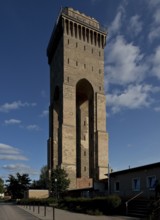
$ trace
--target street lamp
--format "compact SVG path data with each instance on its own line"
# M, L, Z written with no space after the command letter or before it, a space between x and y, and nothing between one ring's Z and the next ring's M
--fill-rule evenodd
M58 198L57 191L57 178L55 178L55 188L56 200Z

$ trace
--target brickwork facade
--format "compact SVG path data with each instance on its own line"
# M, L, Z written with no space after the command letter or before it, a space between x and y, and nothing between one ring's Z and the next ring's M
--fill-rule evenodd
M48 190L44 190L40 189L42 190L34 189L29 189L29 190L25 192L24 197L24 198L28 199L31 198L35 198L33 199L37 198L41 199L40 198L42 199L50 197L49 196L49 191Z
M58 166L65 169L69 175L71 182L70 189L84 188L93 186L93 182L105 178L108 162L108 135L106 131L106 101L104 91L104 49L106 42L106 32L101 27L98 21L92 18L70 8L63 8L58 18L49 43L47 51L48 58L48 62L50 66L50 86L49 129L48 152L48 166L50 171Z

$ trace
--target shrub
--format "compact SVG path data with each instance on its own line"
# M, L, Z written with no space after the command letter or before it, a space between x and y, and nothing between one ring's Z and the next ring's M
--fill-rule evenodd
M45 206L49 206L50 204L54 205L52 204L56 204L56 202L54 198L41 199L35 198L31 198L29 199L22 199L18 201L17 200L17 204L24 205L36 205Z
M25 205L39 205L44 206L55 205L63 209L81 213L85 213L94 215L111 214L115 214L117 213L117 209L120 207L121 203L121 198L116 195L112 195L104 197L88 198L81 197L77 198L67 197L63 199L59 200L57 205L57 201L55 198L41 199L23 199L19 201L18 200L18 204Z
M102 214L111 214L115 213L116 209L120 206L121 202L121 198L115 195L111 195L113 196L102 197L90 198L74 198L68 197L62 200L59 205L63 208L64 207L69 207L67 208L71 211L87 213L91 213L97 215L104 213Z

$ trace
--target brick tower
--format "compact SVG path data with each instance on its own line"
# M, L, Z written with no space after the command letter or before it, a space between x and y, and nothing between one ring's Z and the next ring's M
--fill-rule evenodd
M69 176L70 182L70 189L76 189L93 187L94 182L105 178L107 172L108 160L108 136L106 132L106 103L104 91L104 49L106 42L106 31L100 26L99 22L92 18L72 9L67 7L62 9L57 20L47 49L48 62L50 66L50 96L49 119L48 161L48 166L50 171L58 166L65 169Z

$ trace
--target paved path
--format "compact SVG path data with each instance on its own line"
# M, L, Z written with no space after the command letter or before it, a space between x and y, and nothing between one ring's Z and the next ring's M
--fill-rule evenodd
M53 208L51 207L46 207L46 211L44 207L39 207L39 210L37 206L33 207L34 206L17 206L24 210L28 212L42 220L140 220L140 218L134 218L122 216L96 216L88 215L84 214L74 213L67 211L59 209L55 209L53 215Z
M12 204L0 203L0 220L38 220L38 218L25 211L24 210L19 208L15 205Z

